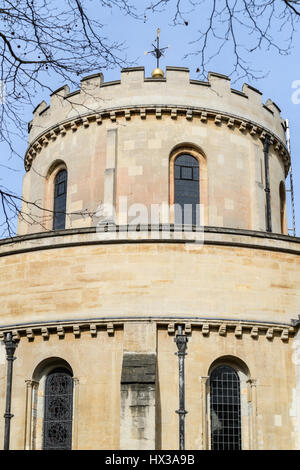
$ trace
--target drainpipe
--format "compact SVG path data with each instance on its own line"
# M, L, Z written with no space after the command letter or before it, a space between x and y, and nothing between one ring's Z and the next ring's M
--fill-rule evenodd
M11 419L14 415L11 412L11 406L12 384L13 362L16 358L14 357L14 353L17 346L16 342L12 338L11 332L6 333L4 342L6 350L7 366L7 372L6 395L6 405L4 417L5 419L4 442L4 450L9 450L10 436L10 423Z
M291 231L293 236L296 236L296 232L295 211L295 203L294 199L293 182L292 161L291 151L290 140L290 130L289 123L288 119L285 120L286 132L286 136L287 146L290 156L291 161L290 164L290 172L289 170L290 178L290 189L285 191L290 193L291 199L292 222L292 229L288 229L288 231Z
M267 134L264 141L263 152L264 152L265 174L265 182L266 204L266 215L267 229L266 227L267 232L272 232L271 215L271 210L270 189L269 164L269 154L270 140L270 136Z
M187 336L183 333L181 324L178 327L178 333L174 340L176 344L178 349L178 353L174 353L178 356L179 364L179 409L175 411L179 416L179 450L185 450L185 415L188 413L185 409L185 396L184 367L184 361L186 353L186 349L188 340Z

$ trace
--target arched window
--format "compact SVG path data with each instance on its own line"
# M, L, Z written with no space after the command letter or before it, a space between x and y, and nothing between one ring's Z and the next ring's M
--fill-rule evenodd
M65 229L66 204L67 188L67 172L64 168L63 170L59 171L56 176L54 182L54 205L53 212L54 210L53 223L53 230Z
M199 213L198 215L200 199L199 201L199 164L196 158L188 154L181 154L175 159L174 166L174 193L175 215L175 223L180 224L190 224L194 225L199 224Z
M55 368L47 375L45 385L44 410L43 450L70 450L72 447L72 425L73 403L73 380L70 372L65 368Z
M210 415L211 423L210 427L211 431L211 450L241 450L241 419L240 380L238 374L235 369L227 365L220 365L213 370L210 376Z
M286 198L286 194L285 185L283 181L281 181L279 187L280 208L280 225L281 233L284 234L286 230L285 229L285 218Z

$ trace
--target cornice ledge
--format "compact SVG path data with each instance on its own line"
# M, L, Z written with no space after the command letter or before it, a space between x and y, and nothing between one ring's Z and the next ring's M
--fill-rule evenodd
M88 227L42 232L4 239L0 241L0 257L14 255L36 251L87 245L139 243L175 243L188 244L191 249L201 248L202 245L229 246L254 249L300 255L300 238L280 234L222 227L204 227L188 226L183 231L181 226L170 224L160 224L156 226L148 225L141 225L136 233L136 227L125 225L102 224L101 226ZM151 237L152 231L155 231L155 236Z
M169 335L175 334L176 330L176 325L180 324L184 326L185 333L190 335L196 331L201 332L203 336L208 336L211 334L217 334L221 336L233 335L237 338L242 339L244 335L248 335L254 340L263 337L268 340L280 339L284 342L288 342L289 338L294 336L296 329L293 324L276 322L267 322L251 320L213 318L207 317L161 317L157 316L149 317L129 317L119 317L87 319L51 321L50 322L30 323L0 326L0 340L3 340L7 332L11 332L14 340L19 341L23 339L33 342L37 336L41 336L45 340L49 340L50 336L57 335L60 339L64 339L68 335L74 335L74 338L80 338L82 332L89 332L92 337L96 337L100 331L105 332L110 336L114 336L115 329L122 329L125 322L152 322L156 323L157 327L165 327Z
M275 150L279 152L283 160L287 176L290 165L290 155L284 141L272 131L261 124L241 116L211 108L176 105L137 105L135 106L126 106L109 108L82 114L82 115L61 121L50 127L38 135L27 148L24 159L25 170L28 172L37 154L41 152L42 148L48 145L51 141L55 141L58 136L65 136L68 131L76 132L79 127L87 128L94 121L100 126L105 118L114 122L118 119L123 118L128 121L128 117L136 113L145 119L147 115L155 113L156 117L160 118L162 114L168 114L172 119L176 119L179 114L185 115L187 120L191 120L198 117L202 123L206 123L208 118L214 121L218 125L226 124L231 129L238 128L241 132L245 133L249 132L252 137L257 136L263 141L268 133Z

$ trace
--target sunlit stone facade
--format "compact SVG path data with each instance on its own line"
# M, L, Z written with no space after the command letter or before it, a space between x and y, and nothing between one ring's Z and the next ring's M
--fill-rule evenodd
M0 241L1 344L0 349L0 405L4 415L6 403L7 362L4 341L10 332L17 346L13 363L10 432L10 449L70 448L75 449L179 449L179 417L184 415L186 449L298 449L300 445L300 387L298 317L300 310L300 238L287 236L285 183L291 160L286 147L284 122L276 104L269 100L263 104L260 92L246 83L240 91L232 89L229 77L210 72L207 83L190 79L188 68L167 67L166 78L145 78L143 68L123 69L120 81L105 83L101 74L83 78L80 90L72 92L66 86L51 94L49 106L44 101L36 108L29 129L29 142L25 157L24 199L17 237ZM182 226L176 212L177 201L185 201L192 206L196 219ZM185 356L180 356L178 340L187 337ZM216 391L219 386L228 391L223 403ZM179 403L179 388L186 390L184 404ZM179 372L179 360L185 361L184 378ZM0 429L0 439L4 440L4 424Z

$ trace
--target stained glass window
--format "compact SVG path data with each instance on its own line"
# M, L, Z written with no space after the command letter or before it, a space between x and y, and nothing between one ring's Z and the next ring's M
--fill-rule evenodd
M73 385L72 377L68 370L63 368L56 368L46 377L45 392L44 423L44 444L43 446L44 450L70 450L72 446L72 421Z

